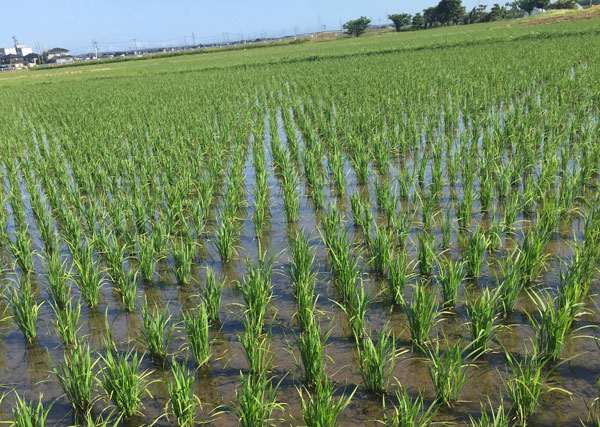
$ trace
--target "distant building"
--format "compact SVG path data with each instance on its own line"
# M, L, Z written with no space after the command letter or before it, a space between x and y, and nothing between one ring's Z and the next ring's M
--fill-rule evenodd
M68 49L58 48L54 48L49 50L42 53L41 57L44 63L51 64L63 64L73 62L73 57L69 53Z
M16 69L23 68L25 64L24 58L20 55L8 54L0 57L0 65L7 69Z
M28 55L33 53L32 49L28 47L25 45L16 45L15 49L17 55L20 55L24 57Z
M16 47L10 47L8 48L0 48L0 57L2 57L8 55L15 55L17 54L17 50Z
M26 55L24 55L24 60L26 64L34 65L38 63L39 61L39 55L35 53L30 53Z

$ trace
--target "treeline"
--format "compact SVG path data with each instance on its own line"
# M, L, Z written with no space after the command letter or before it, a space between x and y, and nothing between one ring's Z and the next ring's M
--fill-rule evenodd
M403 31L420 30L439 26L456 25L465 25L477 23L497 21L503 19L514 19L523 16L525 12L530 13L534 8L547 9L577 9L577 2L573 0L558 0L553 3L548 0L522 0L506 3L502 5L496 3L488 10L488 5L478 5L468 12L460 0L441 0L437 5L424 9L422 13L415 14L401 13L388 15L388 19L392 21L397 31Z

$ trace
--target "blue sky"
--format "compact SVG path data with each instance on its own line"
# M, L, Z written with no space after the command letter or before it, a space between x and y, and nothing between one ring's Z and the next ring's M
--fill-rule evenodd
M195 0L53 0L24 0L16 2L6 0L2 8L3 19L0 28L0 47L12 46L12 35L35 50L56 47L65 47L76 53L92 51L92 40L97 40L100 50L132 49L134 37L139 46L182 45L186 42L208 43L225 39L253 38L315 31L317 27L330 29L339 28L340 23L364 15L372 19L374 23L385 23L387 13L415 13L435 4L438 0L397 1L385 0L373 0L368 2L356 0L322 0L286 1L264 0L255 1L229 0L210 2ZM468 10L481 2L474 0L462 0Z

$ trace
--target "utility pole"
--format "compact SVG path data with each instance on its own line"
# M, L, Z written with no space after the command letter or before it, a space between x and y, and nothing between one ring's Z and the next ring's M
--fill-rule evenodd
M195 37L195 35L192 31L192 45L195 46L196 46Z
M184 36L184 47L183 45L184 49L187 47L187 42L185 34Z
M97 59L99 58L98 47L98 42L94 40L93 42L92 40L93 47L94 45L95 53L95 59Z
M134 45L134 55L137 55L137 41L134 37L133 41Z
M12 36L13 42L14 40L14 46L16 50L18 44L18 40L17 40L16 36Z

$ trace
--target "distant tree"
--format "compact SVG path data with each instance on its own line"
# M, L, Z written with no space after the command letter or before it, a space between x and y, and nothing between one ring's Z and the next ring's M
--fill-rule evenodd
M398 32L402 30L402 28L410 26L412 17L410 14L404 13L400 13L402 14L394 14L388 15L388 19L392 21L395 27L395 30Z
M480 5L475 7L467 14L465 16L464 22L467 24L472 24L482 22L486 20L488 14L486 11L488 5Z
M438 20L436 7L430 7L423 10L423 16L426 28L431 28L435 26L439 21Z
M498 4L497 3L492 6L492 7L489 14L488 15L488 20L491 21L496 21L500 20L504 18L506 13L506 9Z
M462 5L462 0L441 0L435 8L438 21L444 25L448 25L452 23L457 24L461 22L463 17L465 13L465 9Z
M365 32L368 26L371 22L371 20L364 16L361 16L360 18L346 22L343 26L349 35L358 37Z
M544 9L549 5L550 1L551 0L519 0L518 3L519 8L529 13L530 13L536 8Z
M424 28L425 26L425 21L423 17L420 13L418 13L413 16L412 21L412 28L415 30L420 30Z
M556 2L549 5L547 9L577 9L577 2L574 0L557 0Z

